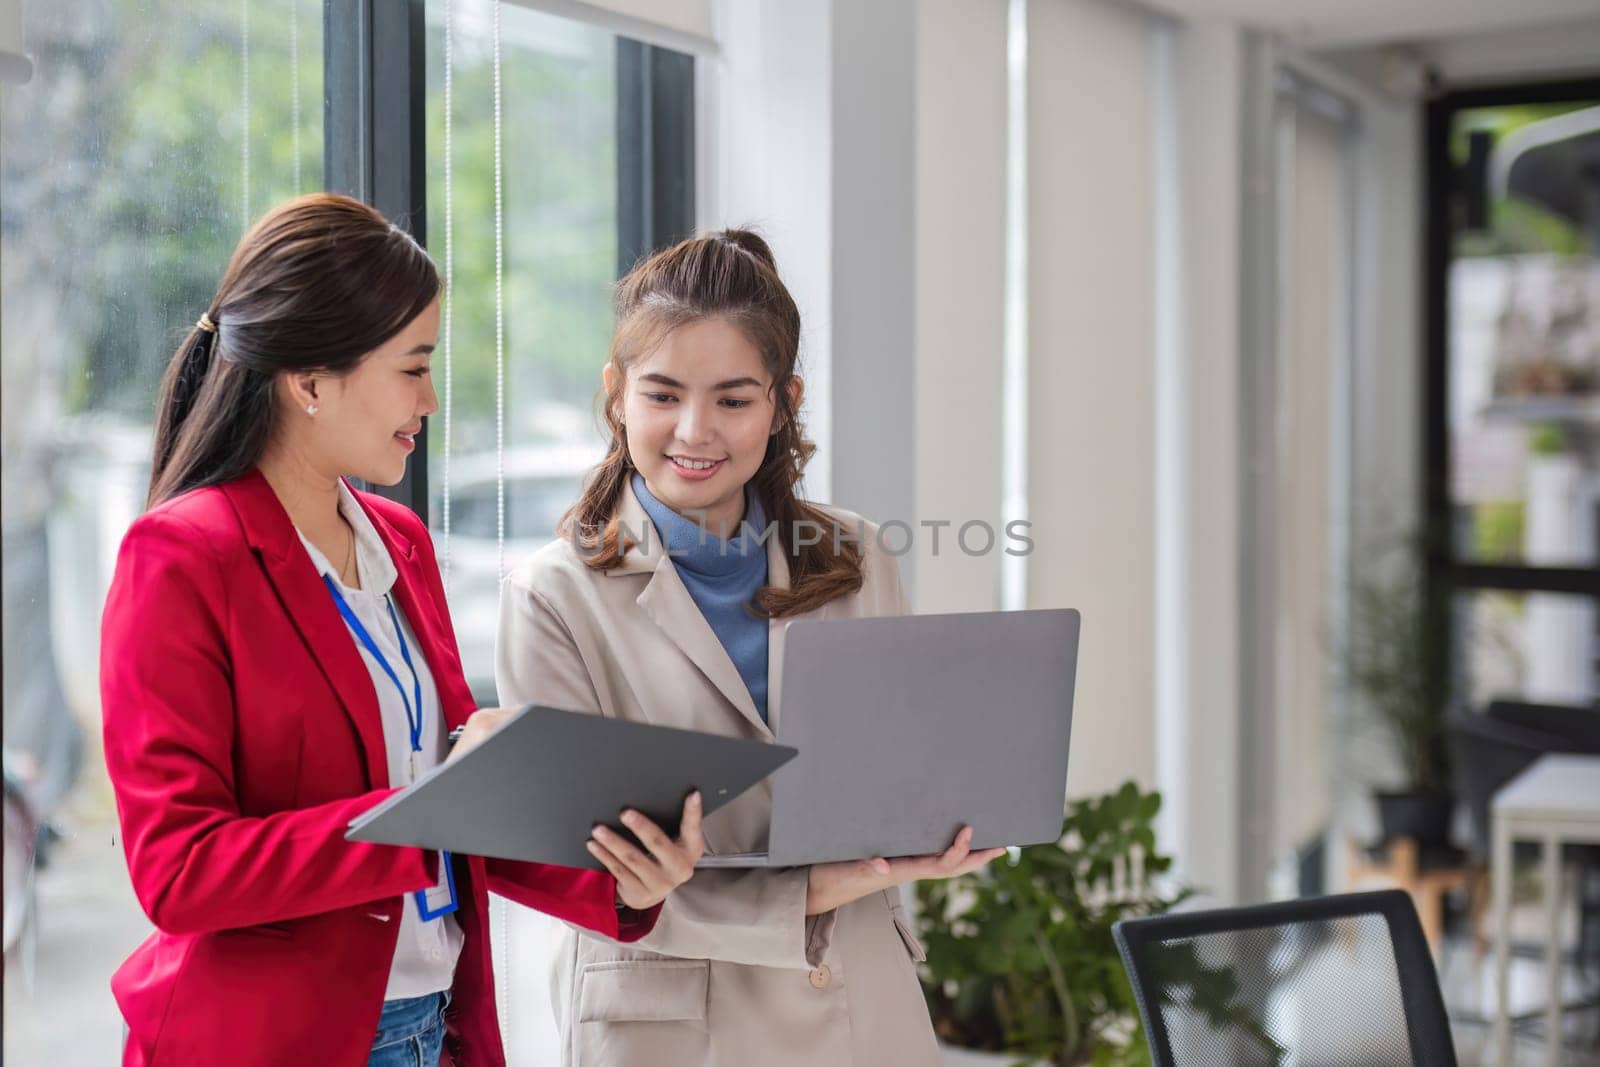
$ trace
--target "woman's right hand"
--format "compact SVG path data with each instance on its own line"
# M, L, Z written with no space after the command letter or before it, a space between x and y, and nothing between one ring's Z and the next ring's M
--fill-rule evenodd
M517 709L507 708L483 708L476 711L467 719L462 733L450 749L444 762L449 763L461 758L468 751L476 747L501 727L516 713Z
M674 840L648 817L633 809L623 810L621 820L643 845L643 850L637 847L624 836L603 825L594 828L585 846L615 878L617 904L636 910L647 910L662 902L670 892L690 879L704 851L701 793L696 789L686 799L683 806L679 836Z
M642 850L604 825L596 828L587 844L589 850L616 879L618 905L644 911L662 902L671 891L691 878L704 850L701 795L697 789L684 801L678 838L672 839L649 818L631 809L622 812L621 820L645 846ZM472 713L444 762L457 760L501 728L519 710L511 708L484 708Z
M973 830L965 825L958 833L951 847L941 854L890 859L878 858L813 865L808 878L806 912L808 916L824 913L879 891L912 881L958 877L986 865L1005 853L1005 848L992 848L974 852L969 849Z

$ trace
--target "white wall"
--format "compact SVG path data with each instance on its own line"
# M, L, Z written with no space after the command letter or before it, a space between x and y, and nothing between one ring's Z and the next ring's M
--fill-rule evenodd
M916 463L914 420L915 265L914 260L916 3L912 0L876 0L872 3L839 2L833 6L832 165L831 345L832 359L830 468L833 501L878 521L914 518ZM914 558L902 557L901 570L915 587Z
M1036 0L1028 5L1028 493L1037 551L1027 562L1028 606L1074 605L1086 614L1071 785L1081 795L1134 777L1168 794L1162 829L1187 878L1225 900L1246 895L1245 712L1248 690L1241 672L1254 636L1243 633L1241 542L1248 458L1242 454L1241 355L1249 336L1247 217L1264 203L1244 157L1244 130L1263 104L1246 98L1247 30L1225 19L1165 22L1114 0ZM755 223L767 233L804 314L810 427L821 448L807 490L880 519L987 519L1000 529L1001 378L1005 258L1005 0L925 0L874 5L723 0L716 9L718 55L700 64L702 225ZM1356 330L1351 339L1353 543L1374 523L1391 521L1416 499L1419 152L1414 105L1345 84L1359 105ZM994 607L999 560L951 553L947 528L936 560L925 530L906 565L919 611ZM1352 774L1347 755L1335 753L1335 788Z
M1001 429L1005 276L1006 82L1007 0L918 0L916 21L915 276L915 509L919 520L946 521L935 556L931 536L917 540L915 606L920 613L995 609L997 602L1004 524L1001 513ZM956 542L961 524L983 520L1001 537L992 552L967 555ZM982 530L974 526L968 544L974 551L982 547Z
M842 504L877 520L914 518L914 123L916 5L910 0L865 5L723 0L714 12L720 55L697 71L701 136L699 211L701 227L754 224L767 236L803 317L801 368L807 384L806 427L819 448L808 469L805 490L812 498ZM911 578L913 560L900 561Z
M1253 722L1274 715L1274 736L1262 752L1280 761L1321 753L1321 766L1291 779L1278 765L1268 820L1245 840L1246 894L1262 888L1252 877L1331 812L1330 885L1339 886L1344 838L1365 836L1369 814L1368 789L1393 759L1337 685L1336 655L1342 632L1348 576L1354 561L1410 532L1417 514L1421 443L1421 269L1419 246L1423 210L1419 107L1416 101L1389 99L1314 58L1274 46L1271 60L1295 71L1301 80L1331 92L1352 109L1348 135L1342 140L1339 187L1351 182L1352 222L1337 225L1354 243L1351 276L1334 286L1348 289L1352 317L1335 323L1335 361L1325 379L1338 421L1328 423L1330 485L1326 558L1329 569L1324 609L1309 610L1316 596L1293 564L1318 537L1292 528L1281 538L1273 589L1278 611L1272 632L1284 632L1289 619L1295 645L1273 651L1275 693L1297 692L1288 712L1252 707ZM1344 194L1332 186L1303 204L1296 225L1304 227L1318 211L1335 209ZM1302 245L1287 277L1297 288L1308 279L1321 288ZM1280 479L1277 506L1282 514L1295 508L1291 484ZM1298 292L1287 323L1292 328L1309 307L1305 292ZM1322 706L1320 730L1300 706L1315 700ZM1279 380L1293 384L1294 363L1278 368ZM1290 166L1304 168L1311 161L1297 151ZM1280 470L1295 457L1280 445ZM1312 121L1307 114L1296 123L1299 133ZM1307 429L1302 410L1295 433Z
M797 4L756 0L720 3L715 14L720 53L697 70L701 128L699 214L702 227L755 224L767 235L803 316L802 370L807 382L807 427L819 448L807 472L807 494L857 510L878 521L900 519L916 529L915 550L899 561L919 611L976 610L995 606L998 556L969 557L955 546L955 527L940 532L938 557L922 520L985 520L999 530L999 428L1004 242L1005 0Z
M1152 147L1154 35L1150 17L1134 8L1097 0L1030 3L1028 11L1028 210L1029 214L1028 497L1036 550L1028 561L1027 606L1076 608L1084 613L1068 789L1079 796L1104 791L1131 777L1148 786L1154 782L1154 573L1154 248Z
M1332 722L1318 725L1292 715L1268 738L1251 737L1251 715L1274 712L1248 686L1244 666L1271 651L1276 631L1246 632L1247 574L1262 561L1244 556L1248 480L1274 467L1244 453L1246 419L1277 416L1244 410L1243 358L1250 345L1274 345L1276 274L1258 241L1275 242L1270 166L1245 152L1250 124L1271 124L1271 77L1249 78L1252 50L1246 29L1227 19L1199 19L1169 25L1172 71L1163 97L1176 144L1176 217L1167 244L1181 266L1174 278L1158 272L1165 311L1159 307L1158 452L1158 782L1167 799L1160 831L1177 850L1181 875L1223 901L1259 896L1276 828L1300 838L1327 808L1327 797L1347 799L1334 813L1335 833L1362 832L1365 793L1359 781L1373 753L1353 747L1337 701L1315 700ZM1376 529L1402 529L1415 518L1420 444L1420 121L1413 102L1391 100L1277 46L1260 41L1262 68L1289 61L1335 89L1359 111L1347 166L1354 184L1353 317L1343 346L1349 366L1328 368L1330 406L1339 375L1349 378L1348 456L1300 456L1314 468L1349 480L1350 514L1326 511L1334 566L1341 536L1358 551ZM1298 618L1294 644L1303 691L1290 705L1312 701L1328 679L1318 619ZM1333 618L1336 608L1325 603L1308 611ZM1304 553L1291 529L1285 547ZM1292 758L1303 784L1284 771ZM1265 790L1245 788L1259 774ZM1327 592L1336 601L1338 574Z
M806 428L820 449L807 471L805 490L815 499L831 500L833 247L836 240L833 204L833 61L832 4L790 4L780 0L721 0L714 10L719 56L696 64L697 136L697 211L700 228L754 225L766 236L802 316L801 371L807 385Z

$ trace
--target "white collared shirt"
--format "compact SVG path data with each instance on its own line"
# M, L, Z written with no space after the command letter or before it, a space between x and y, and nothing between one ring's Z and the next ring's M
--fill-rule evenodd
M397 602L393 619L386 602L399 574L379 534L344 481L339 482L339 511L355 532L355 563L361 589L351 589L340 582L337 568L301 533L300 538L320 576L331 576L349 606L406 688L407 700L414 694L411 670L406 667L393 621L398 619L422 692L422 730L419 774L442 762L447 752L447 739L436 685L414 633ZM414 892L406 894L385 1000L417 997L449 989L464 938L453 914L425 922L420 917ZM346 636L356 646L372 678L382 722L390 784L396 787L410 782L410 727L404 703L393 681L346 625Z

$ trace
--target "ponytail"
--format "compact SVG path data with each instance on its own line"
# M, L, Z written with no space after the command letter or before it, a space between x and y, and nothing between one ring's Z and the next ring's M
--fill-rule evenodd
M183 427L206 381L211 367L217 334L215 326L208 313L191 327L171 359L160 384L155 431L155 438L148 506L156 503L156 491L168 467Z
M777 270L775 257L767 242L757 233L751 230L740 228L720 231L713 235L714 239L723 244L731 246L751 255L776 276Z
M174 355L162 380L147 508L194 488L229 481L248 473L264 452L276 421L272 395L272 376L235 358L224 342L220 325L204 314Z

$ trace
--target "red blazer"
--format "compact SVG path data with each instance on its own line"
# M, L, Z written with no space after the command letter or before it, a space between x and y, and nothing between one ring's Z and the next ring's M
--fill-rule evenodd
M403 894L435 882L436 858L418 849L347 842L347 822L391 794L377 698L367 669L283 508L262 474L253 472L234 482L185 494L138 518L123 542L102 622L101 682L105 747L133 888L156 929L112 977L113 991L129 1028L124 1067L315 1064L365 1067L375 1034L397 938ZM652 928L657 911L619 925L609 873L459 856L456 871L464 945L455 974L447 1047L459 1067L503 1066L486 917L488 890L625 942ZM428 530L413 512L381 497L358 494L398 568L396 595L435 678L448 729L462 723L476 707L465 681Z

